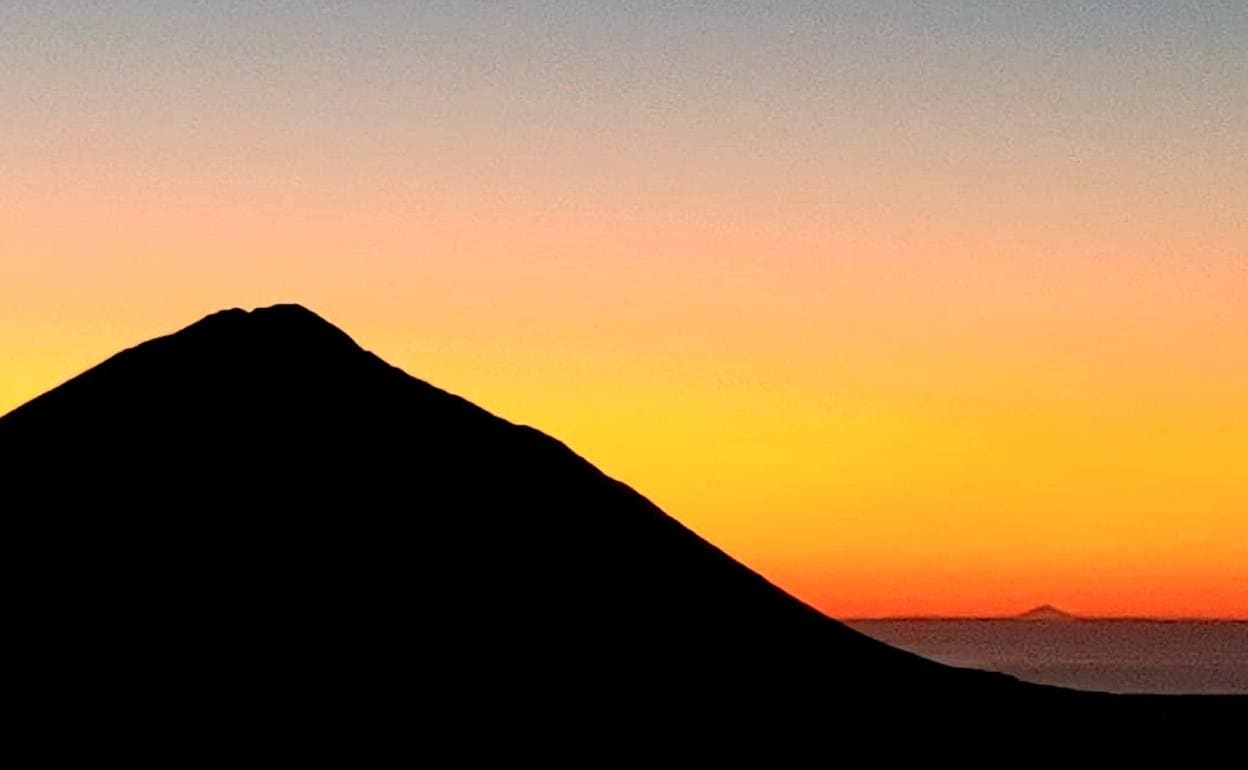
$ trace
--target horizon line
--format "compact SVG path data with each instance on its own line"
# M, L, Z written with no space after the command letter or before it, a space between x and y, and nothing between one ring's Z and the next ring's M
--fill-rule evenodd
M1060 620L1030 619L1024 618L1025 612L1011 615L954 615L932 614L910 615L856 616L835 616L842 622L901 621L1021 621L1032 623L1041 622L1064 622ZM1069 621L1136 621L1159 622L1227 622L1248 623L1248 616L1177 616L1155 615L1079 615L1071 613L1064 613Z

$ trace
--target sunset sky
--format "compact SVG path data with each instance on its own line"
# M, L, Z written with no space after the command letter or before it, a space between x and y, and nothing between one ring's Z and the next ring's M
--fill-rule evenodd
M542 428L771 580L833 615L1005 614L1046 602L1085 615L1248 616L1248 3L1227 2L627 2L185 2L0 0L0 414L122 349L225 307L302 302L392 363L509 419Z

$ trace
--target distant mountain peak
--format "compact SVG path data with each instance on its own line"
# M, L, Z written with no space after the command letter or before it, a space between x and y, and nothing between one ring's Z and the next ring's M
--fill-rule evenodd
M1073 615L1050 604L1045 604L1027 611L1017 616L1018 620L1049 621L1065 621L1078 620L1077 616Z

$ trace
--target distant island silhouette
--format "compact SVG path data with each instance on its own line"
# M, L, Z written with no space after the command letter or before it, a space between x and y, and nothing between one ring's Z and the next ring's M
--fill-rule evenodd
M923 621L971 621L996 622L1040 621L1059 622L1082 621L1104 623L1122 622L1143 623L1220 623L1241 624L1248 623L1246 619L1222 617L1192 616L1076 615L1046 603L1020 613L1009 615L951 615L934 614L912 615L860 616L843 618L848 621L860 622Z
M1029 725L1087 718L1126 724L1242 714L1243 698L1116 696L1026 684L1005 675L948 667L874 641L794 599L544 433L500 418L389 365L301 305L279 305L252 311L228 310L127 350L0 418L0 465L15 534L18 605L10 619L27 665L38 671L47 696L96 703L100 714L116 716L139 704L166 716L368 724L380 728L412 712L421 726L470 725L479 732L508 726L533 736L586 724L633 732L645 721L841 726L864 721L1001 720ZM1066 614L1044 606L1023 615L1051 620Z
M1067 612L1049 604L1044 604L1014 615L983 616L933 615L917 615L883 616L874 617L866 616L852 618L857 621L903 621L936 620L964 621L968 620L991 621L1056 621L1061 622L1087 619L1092 620L1103 620L1103 618L1083 618Z
M1076 616L1048 604L1045 604L1019 614L1016 618L1017 620L1030 621L1055 622L1062 622L1075 621L1081 619Z

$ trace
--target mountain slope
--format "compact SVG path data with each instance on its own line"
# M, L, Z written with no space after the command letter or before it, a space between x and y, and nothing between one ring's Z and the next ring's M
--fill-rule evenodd
M817 694L820 713L923 712L933 707L969 714L1154 708L1156 700L1085 696L1018 683L1004 676L946 668L868 639L790 597L552 439L530 428L513 425L384 363L314 314L298 306L229 310L129 350L0 418L0 454L11 499L24 501L8 511L27 564L25 618L47 671L96 689L126 685L153 698L210 702L239 693L296 708L338 709L344 701L375 703L414 691L476 721L502 704L533 709L532 693L563 718L621 709L627 693L706 712L750 713Z

